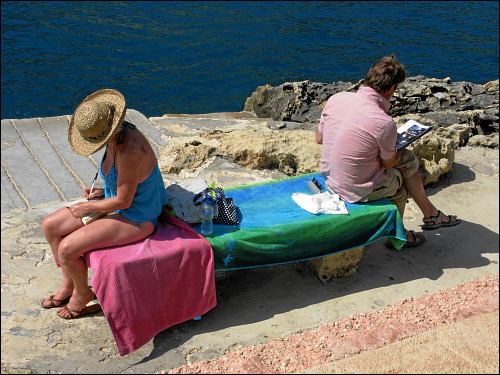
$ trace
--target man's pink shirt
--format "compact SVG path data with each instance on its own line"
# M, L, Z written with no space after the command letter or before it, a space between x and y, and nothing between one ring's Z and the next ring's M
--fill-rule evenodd
M372 192L374 187L383 176L384 168L381 163L381 159L389 159L394 157L396 151L395 146L397 131L396 125L391 116L387 114L391 105L389 101L370 87L363 86L356 93L342 92L330 97L322 112L318 130L323 133L323 140L320 170L323 175L327 176L327 186L344 200L351 203L357 202Z

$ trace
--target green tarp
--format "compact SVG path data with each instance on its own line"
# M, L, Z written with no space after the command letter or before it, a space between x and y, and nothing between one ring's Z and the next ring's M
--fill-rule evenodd
M212 246L215 256L215 270L228 270L255 267L291 262L320 257L366 245L384 237L391 238L396 247L400 248L406 240L405 230L398 209L386 199L365 203L353 204L345 203L349 215L312 214L300 207L292 198L292 193L301 193L312 194L307 187L307 182L315 177L324 183L324 179L320 173L312 173L267 182L233 187L225 189L226 197L232 197L237 208L241 225L233 226L214 224L214 233L206 237ZM200 224L193 226L195 230L200 231Z

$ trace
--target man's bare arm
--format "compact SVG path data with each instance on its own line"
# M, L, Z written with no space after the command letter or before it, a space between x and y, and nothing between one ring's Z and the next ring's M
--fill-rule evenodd
M322 144L323 140L323 134L322 132L318 130L316 133L316 141L318 144Z

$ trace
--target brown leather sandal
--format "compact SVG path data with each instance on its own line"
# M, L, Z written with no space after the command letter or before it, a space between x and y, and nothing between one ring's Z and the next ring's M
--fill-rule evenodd
M409 230L409 231L413 236L415 241L411 242L406 242L401 248L401 249L405 248L416 247L421 245L425 242L425 238L421 233L417 233L413 230ZM395 249L394 245L388 240L387 240L385 244L386 246L387 247L391 249Z
M432 230L437 229L441 227L449 227L457 225L461 223L461 220L456 218L458 217L454 215L444 215L449 218L449 222L443 222L441 218L442 214L443 213L439 210L437 215L435 216L431 216L428 218L423 218L424 225L421 225L421 228L425 230Z
M79 311L76 311L71 309L66 306L63 307L63 310L67 312L70 315L67 317L63 317L58 314L59 317L63 319L69 320L70 319L76 319L82 317L86 315L90 315L98 312L102 309L101 308L100 304L96 303L91 305L86 306Z
M71 297L72 296L69 296L63 300L55 299L54 296L56 295L51 295L48 297L48 302L50 302L50 305L44 305L44 302L47 301L47 299L46 299L41 302L41 306L46 309L57 308L55 307L60 307L68 303Z

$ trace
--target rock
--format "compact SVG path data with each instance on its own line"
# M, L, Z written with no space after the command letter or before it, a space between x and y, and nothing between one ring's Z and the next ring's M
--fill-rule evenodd
M159 163L161 172L165 174L178 174L185 177L198 175L200 171L208 167L218 159L222 159L231 164L239 165L253 171L276 171L286 176L308 173L318 171L321 151L321 146L315 143L315 131L301 129L295 130L268 130L264 131L243 129L230 131L214 130L193 137L189 135L190 143L183 138L169 139L168 143L174 146L162 148L160 152ZM443 175L452 170L455 149L457 144L464 143L470 133L469 127L458 125L449 129L441 129L438 134L431 132L417 141L411 146L420 163L420 172L423 178L424 184L435 182ZM215 180L213 174L210 179Z
M420 75L408 78L400 86L391 100L392 106L389 112L394 118L397 124L402 124L408 120L413 119L426 125L434 125L435 131L413 144L413 150L420 161L420 168L425 184L437 181L441 176L451 171L454 160L454 150L468 144L493 148L498 147L499 117L498 111L499 99L499 80L489 82L483 85L467 82L454 82L448 77L443 79L429 78ZM292 121L307 124L307 129L315 132L324 105L330 96L341 91L356 91L363 81L353 84L347 82L325 83L306 81L288 82L276 87L268 85L258 87L246 100L245 111L253 112L259 117L269 117L276 121ZM293 160L294 167L281 170L289 175L295 170L309 169L301 165L302 158L296 156ZM241 158L249 164L247 159L261 154L241 152L247 157ZM310 143L312 134L302 141L307 143L307 148L315 149ZM280 164L277 157L267 166ZM280 150L281 155L291 155L288 150ZM282 141L274 146L286 147ZM282 166L288 163L282 162Z
M471 137L468 144L471 146L480 146L492 148L498 148L499 144L499 135L497 134L492 134L487 136L485 135L478 135Z
M288 121L303 122L301 123L315 122L319 119L324 104L329 97L334 94L343 91L353 90L356 86L346 82L340 82L329 84L306 80L299 82L288 82L276 87L268 85L258 87L245 102L244 110L255 113L259 117L267 117L277 121L283 120Z
M443 127L437 128L435 132L436 136L440 138L444 138L452 140L456 148L465 146L468 142L473 133L472 128L465 124L454 124L445 128Z
M453 166L455 143L452 139L448 139L442 138L437 135L429 132L428 134L415 142L410 146L420 163L419 169L424 185L438 181L441 176L451 171Z
M229 132L217 131L208 132L198 136L195 145L186 143L178 144L172 148L164 148L161 152L159 159L161 173L177 173L182 170L194 172L195 169L217 157L221 157L240 165L257 170L277 170L289 176L299 174L314 172L319 170L320 146L315 142L314 131L300 129L296 130L271 130L264 132L256 130L237 130Z
M484 86L483 84L483 88L487 91L490 91L494 93L496 92L497 94L499 91L499 80L497 79L498 80L487 82Z
M423 113L446 111L459 111L478 110L484 112L493 109L484 116L492 121L494 127L498 132L498 80L481 85L468 82L452 82L450 78L440 79L418 76L409 77L399 86L391 100L392 107L389 113L393 116L400 116L412 113ZM341 91L356 91L362 83L362 79L356 84L345 82L328 83L314 82L307 80L299 82L288 82L276 87L268 85L258 87L245 102L245 111L253 112L259 117L269 117L276 121L283 120L288 120L300 122L318 122L323 106L330 96Z

